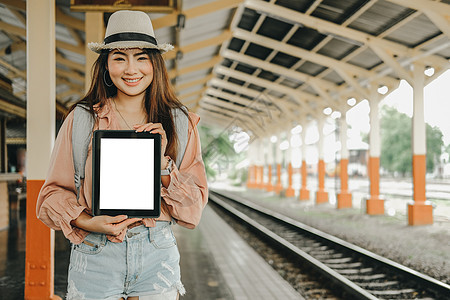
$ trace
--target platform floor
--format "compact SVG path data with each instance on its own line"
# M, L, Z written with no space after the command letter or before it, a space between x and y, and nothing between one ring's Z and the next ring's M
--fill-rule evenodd
M261 300L292 299L305 299L297 292L252 248L224 221L207 205L203 214L201 223L198 228L201 232L208 249L210 250L217 266L225 280L226 284L230 289L234 299L257 299Z
M304 299L283 279L226 223L207 205L200 224L196 230L190 230L177 225L173 227L176 236L181 258L181 276L187 292L181 299L186 300L271 299ZM9 229L0 231L0 300L6 299L10 300L23 299L24 295L25 239L25 218L23 214L12 217ZM67 269L69 260L70 248L69 243L59 231L55 233L55 279L54 286L55 294L64 299L67 283Z

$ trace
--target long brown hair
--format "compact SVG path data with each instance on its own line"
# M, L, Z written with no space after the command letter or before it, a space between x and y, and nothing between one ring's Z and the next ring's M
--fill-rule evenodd
M186 111L183 108L183 104L179 101L169 80L169 76L162 56L158 50L150 49L143 49L148 55L153 66L153 80L145 92L144 101L145 110L147 115L147 122L160 123L163 125L168 141L165 155L169 155L174 160L176 160L177 154L178 138L171 110L175 108L180 108L188 116ZM113 85L108 87L104 81L112 82L107 69L107 62L110 51L106 50L99 55L92 68L92 80L89 90L85 96L71 107L69 113L79 104L88 107L92 115L95 116L94 105L98 104L98 110L102 109L106 103L107 99L116 96L117 92L117 88Z

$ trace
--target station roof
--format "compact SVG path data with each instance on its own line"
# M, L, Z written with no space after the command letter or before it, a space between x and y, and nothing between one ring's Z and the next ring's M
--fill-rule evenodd
M417 68L430 69L424 83L429 83L450 67L450 0L435 1L431 0L239 0L173 0L173 10L162 13L149 12L159 43L169 42L175 46L175 50L165 55L168 70L181 101L201 116L203 123L222 128L234 127L247 132L252 137L262 137L299 124L304 125L331 112L344 113L359 101L370 98L381 86L385 95L395 90L401 78L411 82L415 79L411 67L414 63ZM70 10L70 0L56 0L57 99L60 111L71 105L84 94L84 69L86 45L83 13ZM26 1L0 0L0 72L12 82L14 100L26 101ZM17 105L6 98L0 100Z

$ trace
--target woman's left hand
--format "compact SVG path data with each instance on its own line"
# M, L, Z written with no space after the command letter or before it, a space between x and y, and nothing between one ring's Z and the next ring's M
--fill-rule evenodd
M148 124L139 125L135 125L133 126L137 133L138 132L147 132L161 135L161 167L162 167L166 166L163 164L165 161L165 153L167 145L167 138L166 133L161 123L146 123Z

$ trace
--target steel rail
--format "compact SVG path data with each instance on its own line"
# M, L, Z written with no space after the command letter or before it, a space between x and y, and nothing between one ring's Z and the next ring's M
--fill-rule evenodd
M268 237L275 242L280 244L287 250L300 256L309 264L315 267L321 273L359 299L379 299L374 296L354 283L292 244L280 237L276 234L247 216L230 205L219 199L218 195L224 197L247 207L270 218L289 226L298 229L311 236L334 246L359 255L398 274L400 274L440 294L445 295L450 299L450 285L444 283L440 281L374 253L333 236L311 227L281 214L260 206L234 194L221 191L210 190L210 199L214 202L236 215L238 218L247 223L255 229ZM373 298L365 298L367 292ZM354 286L358 286L356 290L351 290ZM366 293L360 293L361 289ZM353 283L350 285L346 284L349 282Z

